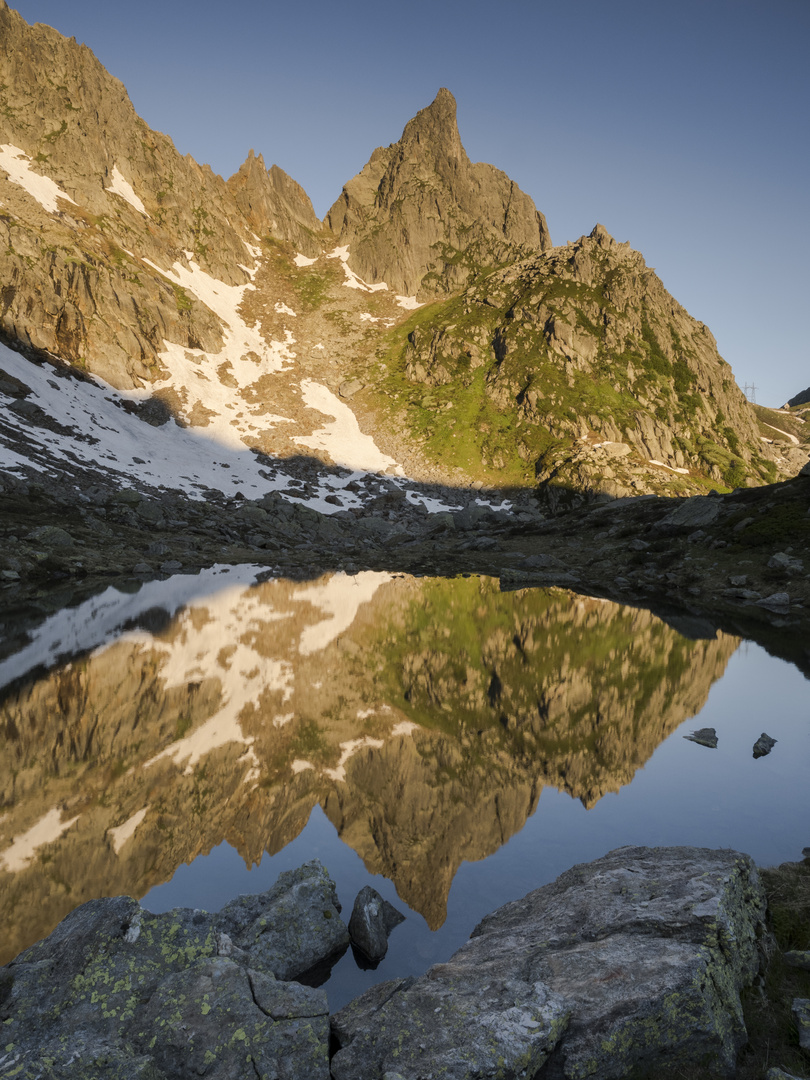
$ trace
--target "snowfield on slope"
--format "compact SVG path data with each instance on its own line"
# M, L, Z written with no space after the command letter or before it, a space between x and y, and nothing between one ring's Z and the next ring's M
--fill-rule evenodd
M56 432L30 421L8 408L16 399L0 393L2 421L0 428L0 468L20 472L24 466L51 472L55 461L69 469L72 463L105 471L121 481L141 482L156 488L179 489L194 499L204 499L207 488L233 496L237 491L254 500L271 491L285 492L295 477L284 469L283 458L272 475L245 445L232 438L220 439L216 430L182 427L171 421L155 428L124 408L125 401L144 401L144 393L119 393L101 381L85 382L57 373L51 366L34 364L0 344L0 367L31 389L24 401L71 431ZM362 506L362 499L354 492L341 489L366 471L374 471L374 462L371 469L355 469L346 475L324 474L311 498L296 500L328 515L341 509ZM325 502L326 497L340 492L342 507Z

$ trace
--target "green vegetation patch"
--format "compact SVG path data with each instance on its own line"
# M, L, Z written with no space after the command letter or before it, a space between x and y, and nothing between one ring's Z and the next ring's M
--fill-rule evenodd
M193 304L191 299L188 295L184 288L174 283L171 283L175 298L178 313L182 315L192 310Z

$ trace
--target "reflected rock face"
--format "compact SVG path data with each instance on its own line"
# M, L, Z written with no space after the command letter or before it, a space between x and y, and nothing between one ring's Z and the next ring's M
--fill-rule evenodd
M352 578L339 573L305 584L278 580L251 586L239 582L189 602L172 619L139 618L114 640L8 692L0 705L0 898L6 930L2 963L41 936L76 905L97 895L143 894L185 864L226 840L252 865L296 838L319 803L345 842L361 855L368 870L392 878L401 897L435 928L443 923L450 886L460 863L488 857L525 824L546 784L593 805L602 795L626 785L673 728L698 711L738 645L738 638L690 641L649 613L557 591L501 592L491 579L420 580L367 571ZM92 618L86 610L63 614L65 640L74 640L67 622Z

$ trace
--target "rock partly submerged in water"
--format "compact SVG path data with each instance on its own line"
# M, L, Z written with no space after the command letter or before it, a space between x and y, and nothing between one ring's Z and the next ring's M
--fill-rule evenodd
M334 884L317 860L280 876L274 888L259 896L240 898L215 915L199 910L179 909L155 916L127 896L92 901L76 909L47 938L28 949L0 972L0 1012L7 1054L0 1064L0 1075L156 1080L204 1076L218 1080L278 1076L288 1080L328 1080L328 1003L324 991L284 980L348 945L348 932L335 901Z
M386 955L388 944L388 934L406 918L370 886L364 886L356 897L349 923L349 932L353 944L371 964L375 965Z
M396 980L373 988L335 1015L331 1027L340 1048L331 1062L334 1080L378 1080L388 1074L406 1077L435 1075L454 1080L496 1076L509 1080L530 1076L611 1080L663 1064L688 1072L700 1066L732 1074L739 1049L746 1040L739 992L753 981L760 968L759 938L764 934L765 900L751 858L734 852L689 848L622 848L594 862L574 867L554 882L495 912L478 925L470 941L445 964L437 964L419 979Z
M714 728L701 728L688 735L682 736L686 739L697 743L708 748L716 748L718 744L718 737Z
M768 755L776 744L777 741L763 732L756 741L753 747L753 757L756 759Z

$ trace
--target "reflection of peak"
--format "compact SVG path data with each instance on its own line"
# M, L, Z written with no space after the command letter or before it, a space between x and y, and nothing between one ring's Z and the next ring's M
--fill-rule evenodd
M54 820L48 838L4 885L8 959L82 900L106 893L138 894L225 839L250 863L294 840L319 802L344 841L361 855L368 870L391 878L402 898L437 928L444 920L448 893L460 862L484 859L512 837L534 811L542 786L555 786L588 804L628 782L675 726L698 711L736 644L735 639L688 641L647 612L538 590L502 593L490 579L417 580L372 573L328 576L313 584L274 580L249 588L244 567L210 578L211 596L191 596L188 577L144 587L142 606L118 593L118 601L137 619L156 605L152 589L186 589L166 604L180 611L155 637L141 629L8 694L3 706L9 751L0 762L0 789L19 793L3 825L0 857L13 837L38 836L37 823ZM29 897L42 895L40 923L31 922ZM51 888L54 878L71 883L70 896ZM120 626L123 619L107 612L107 626ZM498 694L487 693L497 676Z

